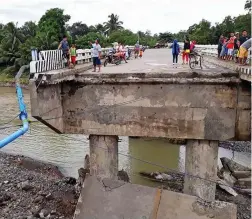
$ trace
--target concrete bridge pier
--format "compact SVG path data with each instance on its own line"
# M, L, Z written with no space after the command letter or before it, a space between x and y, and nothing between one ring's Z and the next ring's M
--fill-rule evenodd
M90 169L91 175L95 175L101 178L104 178L117 179L118 169L118 136L102 135L90 135L89 137L90 149Z
M218 152L218 141L198 140L187 140L186 152L185 167L185 172L189 175L185 175L184 189L184 193L191 195L196 196L208 201L214 201L215 199L216 183L210 181L216 181L217 176ZM199 177L199 178L189 176L190 174ZM201 178L207 179L208 180L199 179Z

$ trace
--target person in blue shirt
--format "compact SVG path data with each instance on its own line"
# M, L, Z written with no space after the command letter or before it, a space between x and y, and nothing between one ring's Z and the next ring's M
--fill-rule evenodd
M173 42L172 49L173 61L173 65L177 64L178 60L178 56L180 52L180 48L177 40L175 39Z
M62 57L63 55L63 59L67 59L67 63L68 67L70 63L69 46L67 39L67 36L63 36L63 39L60 43L58 47L58 49L61 49L63 54Z

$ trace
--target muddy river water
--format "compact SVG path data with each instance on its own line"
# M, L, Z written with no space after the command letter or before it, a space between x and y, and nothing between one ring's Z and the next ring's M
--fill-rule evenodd
M85 156L89 151L89 143L87 137L89 136L79 135L61 135L54 133L51 129L38 122L32 124L28 133L2 149L3 152L28 156L32 158L57 165L65 175L70 176L77 177L77 169L83 166ZM170 144L167 140L163 139L134 138L120 137L121 141L119 143L119 152L123 154L129 155L156 163L171 169L182 171L184 170L185 160L185 147L181 145ZM18 106L15 92L15 88L10 88L0 87L0 139L15 131L18 127L11 127L4 129L1 128L11 125L12 126L20 124L19 118L17 118L7 125L3 124L9 121L18 114ZM119 169L124 168L130 175L132 183L147 184L148 182L137 174L140 171L152 171L163 170L155 166L131 159L126 156L119 155ZM243 152L233 152L223 148L219 148L219 157L229 157L244 165L250 165L250 154ZM30 117L30 108L29 91L24 89L25 104L26 102L30 118L30 119L36 121L36 120Z

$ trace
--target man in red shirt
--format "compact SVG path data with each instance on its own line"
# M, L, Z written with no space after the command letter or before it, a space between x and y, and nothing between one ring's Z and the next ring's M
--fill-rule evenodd
M234 33L230 33L230 38L228 42L227 43L227 47L228 51L227 56L227 60L231 60L233 56L234 50L234 44L235 38Z

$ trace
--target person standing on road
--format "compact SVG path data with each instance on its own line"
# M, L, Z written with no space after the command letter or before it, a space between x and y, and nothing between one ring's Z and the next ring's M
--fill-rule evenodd
M227 50L228 48L227 59L225 60L231 60L233 56L234 48L234 44L235 38L234 33L230 33L230 38L228 42L227 43Z
M193 40L190 45L190 53L193 53L195 48L196 42L197 41Z
M220 58L223 60L225 60L226 59L227 51L228 50L226 46L227 44L227 39L225 36L223 40L222 49L220 54Z
M218 42L218 58L220 58L220 56L222 49L224 40L224 36L222 35L221 35Z
M247 31L245 30L242 31L242 36L239 38L240 44L241 45L245 42L250 38L248 35Z
M239 40L240 44L241 45L247 41L247 40L251 38L249 37L246 30L243 30L242 33L242 35ZM241 55L243 56L242 60L240 57L240 54L239 55L239 60L240 64L242 64L246 63L247 57L248 57L248 53L245 53ZM243 48L242 50L241 48L242 52L242 53L244 52ZM239 48L239 53L240 53L240 49Z
M240 40L239 33L240 32L236 32L235 36L234 45L234 49L233 58L236 63L238 62L238 53L240 45L239 38Z
M178 56L180 52L180 48L177 40L175 39L173 42L172 49L173 61L173 65L177 64L178 62Z
M183 63L181 64L185 64L185 60L186 60L186 64L188 64L190 51L190 46L189 39L186 39L184 43L184 48L182 56L182 59Z
M100 45L99 43L99 39L96 39L94 44L93 45L91 41L90 44L92 45L93 49L93 65L94 67L93 72L96 72L96 67L97 65L99 70L97 71L100 72L101 68L101 54L102 50Z
M122 46L121 51L122 55L122 59L126 62L124 63L128 63L126 57L126 49L123 43Z
M139 41L137 41L135 45L135 57L136 59L139 55L140 48Z
M252 38L250 38L241 45L239 51L239 61L241 65L246 65L246 61L248 56L248 51L250 47L251 49L251 44Z
M69 51L71 58L71 62L75 68L76 62L76 57L77 53L76 52L76 48L75 44L72 44L72 45Z
M58 47L58 49L61 49L63 53L62 58L67 60L67 66L69 66L70 62L69 47L69 45L67 39L67 35L66 37L64 34L63 39L60 43Z

